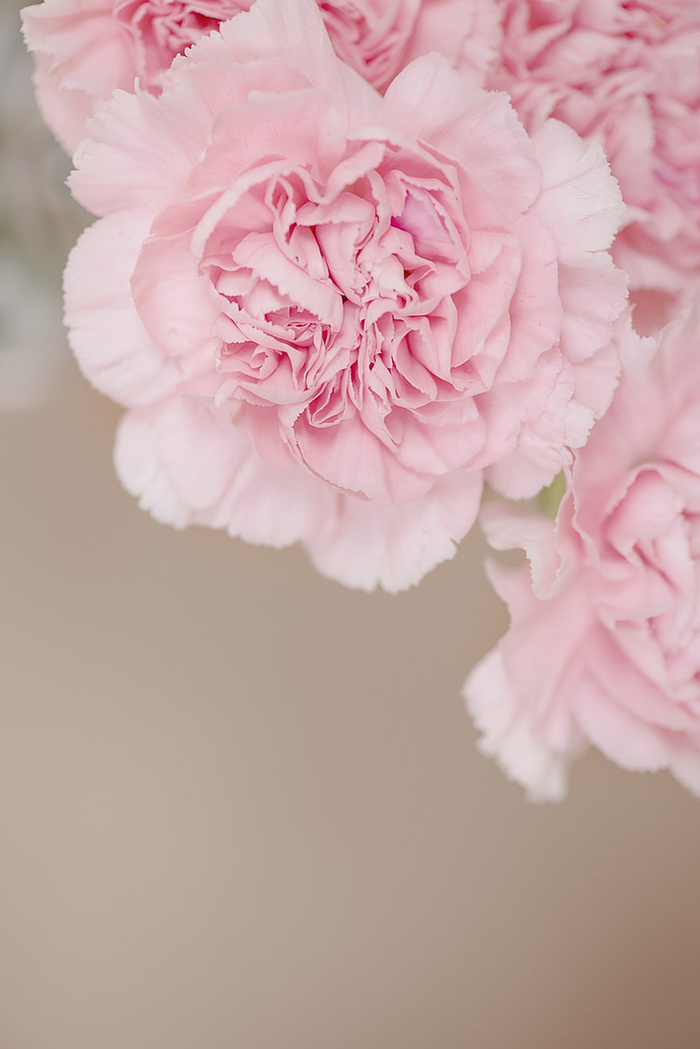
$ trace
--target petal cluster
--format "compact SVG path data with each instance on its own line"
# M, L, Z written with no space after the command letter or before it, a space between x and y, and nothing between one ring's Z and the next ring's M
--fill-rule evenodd
M630 273L632 289L653 289L677 300L696 279L700 266L700 6L693 0L529 0L498 0L505 20L500 65L491 78L491 85L511 92L514 105L530 130L552 115L564 121L586 138L599 141L604 147L629 209L626 226L615 241L614 258Z
M700 340L700 301L664 330L658 342L640 339L629 328L622 336L624 373L609 412L595 427L587 446L578 454L556 522L498 508L486 516L487 533L496 548L524 547L530 563L516 571L491 564L492 581L511 611L511 629L466 680L465 699L483 735L481 746L538 799L559 799L565 792L569 764L590 742L624 768L643 771L667 768L696 794L700 792Z
M162 77L176 57L238 13L248 10L254 0L48 0L23 9L24 36L31 51L35 52L37 95L45 120L66 150L72 154L86 135L86 122L116 89L133 91L135 85L158 96ZM337 54L377 89L384 89L405 64L428 51L441 51L475 86L482 86L488 68L494 58L500 31L500 17L493 0L318 0L319 11Z
M177 59L162 81L162 95L119 93L102 107L76 157L73 192L101 220L79 241L66 272L66 316L78 362L95 385L130 409L119 434L117 461L124 483L154 515L173 524L204 523L262 543L303 542L321 570L351 585L401 589L451 553L476 516L484 477L510 498L532 495L566 463L610 401L618 367L610 331L625 301L625 281L606 251L622 216L619 193L601 151L553 120L529 139L505 97L471 88L436 55L411 63L381 96L335 56L316 6L309 0L260 0Z
M37 97L47 124L67 151L72 154L86 135L86 123L100 104L109 98L115 89L133 90L137 79L143 90L159 93L161 76L175 58L200 38L218 27L222 21L248 8L253 0L45 0L22 11L24 33L28 47L35 53Z

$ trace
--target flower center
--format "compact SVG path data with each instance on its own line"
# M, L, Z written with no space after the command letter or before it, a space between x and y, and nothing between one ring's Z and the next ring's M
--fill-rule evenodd
M357 176L344 183L341 169L322 186L305 168L288 168L254 181L245 189L219 201L200 264L222 309L217 333L222 343L218 367L224 379L220 395L259 405L295 407L313 425L325 428L355 413L386 419L395 406L421 408L450 386L450 323L455 309L450 297L469 280L463 238L450 214L457 210L452 187L432 170L411 171L397 165L384 144L365 143L347 167ZM378 154L382 163L357 174L358 159L375 160Z

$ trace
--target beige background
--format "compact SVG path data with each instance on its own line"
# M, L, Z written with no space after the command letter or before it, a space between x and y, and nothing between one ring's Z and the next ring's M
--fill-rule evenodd
M505 629L504 613L481 574L482 547L477 535L417 589L398 597L352 593L317 576L301 553L260 550L199 529L180 534L155 524L122 492L111 470L111 443L117 412L78 377L47 308L52 337L33 347L35 365L65 362L52 399L42 409L0 414L0 1049L697 1049L700 1045L700 805L667 777L628 776L593 754L577 766L570 799L561 807L534 807L478 751L458 694L466 672ZM25 111L27 76L16 65L0 96L0 248L10 243L48 296L59 280L61 253L77 220L59 202L56 158ZM0 22L0 42L20 59L11 16Z
M41 412L0 416L2 709L0 748L0 1045L4 1049L485 1049L694 1048L700 1044L700 805L666 776L628 776L593 755L577 766L570 800L560 807L533 807L477 750L457 693L470 664L497 638L503 613L481 577L479 539L467 541L456 561L435 571L420 588L397 597L351 593L317 576L301 553L256 549L201 529L179 534L153 522L121 491L110 466L115 411L68 367L54 400Z

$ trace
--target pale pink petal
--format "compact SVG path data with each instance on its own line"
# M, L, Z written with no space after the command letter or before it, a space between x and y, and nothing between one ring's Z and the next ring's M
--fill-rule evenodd
M119 429L114 457L121 482L157 520L180 528L195 523L225 529L233 536L279 548L311 536L334 510L335 498L329 490L290 462L286 468L275 467L259 457L252 446L218 413L195 401L172 399L147 409L139 409L126 414Z
M22 13L23 29L28 48L37 54L36 75L37 96L45 120L70 155L86 135L86 122L99 104L109 98L115 88L133 89L135 73L127 41L113 17L114 0L52 0L25 8Z
M574 717L571 701L581 687L577 663L590 614L575 591L538 604L533 597L526 569L508 572L489 572L497 583L502 596L507 596L513 617L511 630L496 648L471 673L464 686L463 696L482 736L479 745L483 752L496 757L507 775L524 785L533 801L561 800L566 792L568 766L583 749L584 737ZM551 643L556 628L557 646Z
M625 208L619 186L610 176L610 168L602 148L598 143L587 144L570 128L558 121L549 120L532 136L538 158L544 173L544 185L535 207L543 210L554 220L552 231L560 248L562 258L569 262L571 253L576 256L582 251L596 252L602 249L609 248L624 216Z
M71 156L79 144L87 135L87 122L93 111L92 101L84 91L72 90L62 86L60 79L52 69L52 60L48 55L37 54L35 60L35 71L34 80L37 101L44 120L66 152Z
M128 212L101 220L84 232L71 254L64 277L65 301L65 321L69 328L70 342L81 369L95 387L125 406L149 402L174 388L181 377L177 368L167 360L162 350L153 342L138 315L130 292L130 280L143 237L147 234L149 217L144 211Z
M251 9L222 24L219 33L204 38L191 50L186 58L177 59L168 78L177 79L182 70L215 109L223 108L217 71L229 63L249 64L254 70L252 60L260 65L259 89L265 90L265 72L268 60L304 73L310 85L326 93L340 112L357 121L370 118L376 111L379 97L374 89L353 70L337 60L316 4L307 0L257 0Z
M537 801L560 801L566 796L568 767L571 759L571 753L559 753L537 739L536 735L517 718L518 697L508 676L500 652L495 648L479 663L470 676L463 690L463 697L476 727L481 734L477 747L486 755L495 759L508 777L527 788L530 799ZM572 745L572 753L577 749Z
M417 57L432 52L438 52L448 59L451 65L457 69L461 76L474 86L483 88L486 75L496 59L501 36L501 13L495 0L422 0L403 62L407 63Z
M131 208L150 207L156 199L163 206L178 198L182 192L190 172L206 143L206 127L209 115L204 102L199 95L185 85L180 88L174 87L159 101L146 92L129 93L118 91L111 100L103 105L88 127L91 137L81 145L74 158L76 169L69 178L69 185L76 199L89 210L100 215Z
M542 174L532 146L505 95L484 92L468 87L438 54L432 54L412 62L392 83L387 90L380 111L380 119L392 127L428 141L450 158L459 161L465 171L485 187L507 217L518 215L532 205L541 190Z
M436 486L429 496L398 505L387 502L363 500L349 495L339 497L337 516L329 519L321 532L305 544L313 562L320 571L346 585L370 591L378 585L393 593L416 584L436 565L455 556L457 544L469 530L477 514L481 495L481 478L473 473L452 476Z

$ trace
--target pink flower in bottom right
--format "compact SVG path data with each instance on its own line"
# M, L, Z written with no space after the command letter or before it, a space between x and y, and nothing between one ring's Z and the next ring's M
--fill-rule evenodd
M700 297L653 340L637 337L628 322L619 336L623 373L611 406L576 457L556 519L492 503L483 514L487 539L496 550L524 548L528 562L515 570L489 561L486 568L497 593L509 606L511 626L499 643L474 669L462 692L481 735L480 749L495 758L510 777L524 785L533 800L559 800L566 794L569 765L590 743L625 769L640 771L670 770L681 783L700 796Z

